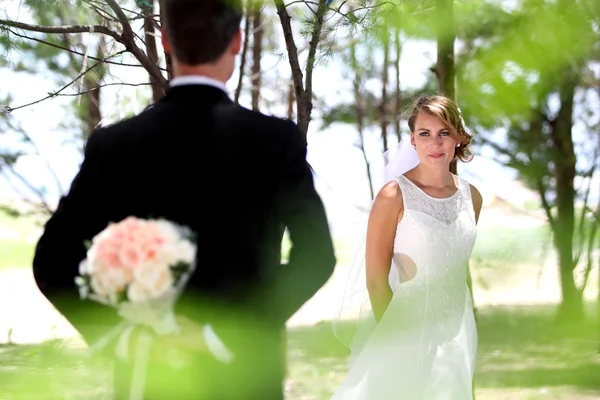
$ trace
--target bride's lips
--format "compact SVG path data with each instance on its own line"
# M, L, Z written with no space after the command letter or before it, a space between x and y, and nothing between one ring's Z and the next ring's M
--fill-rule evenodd
M437 158L441 158L445 155L443 153L439 153L437 154L429 154L428 157Z

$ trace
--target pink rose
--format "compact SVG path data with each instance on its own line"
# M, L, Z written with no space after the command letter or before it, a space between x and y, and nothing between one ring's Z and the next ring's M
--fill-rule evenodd
M109 227L110 230L108 232L108 237L115 241L121 242L125 240L129 237L129 233L122 225L116 224L114 224Z
M140 263L144 261L144 254L142 249L137 243L133 242L127 242L122 244L119 253L119 257L122 265L128 268L133 269L137 267Z
M140 246L145 249L153 248L164 243L164 239L156 225L150 222L138 229L132 233L133 240Z
M119 253L119 243L112 240L112 238L99 242L95 247L96 251L95 252L94 263L107 267L114 268L119 268L123 266Z
M154 243L151 243L144 246L144 257L145 261L154 262L158 261L157 260L157 256L159 253L160 246Z
M117 225L120 225L123 229L123 230L130 234L139 229L141 228L143 224L141 221L134 217L129 217L124 220Z

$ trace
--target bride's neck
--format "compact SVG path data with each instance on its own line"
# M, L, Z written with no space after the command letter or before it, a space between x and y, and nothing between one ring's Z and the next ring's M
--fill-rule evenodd
M453 185L455 182L453 174L447 169L432 168L422 164L419 164L414 171L415 178L420 183L425 186L442 188Z

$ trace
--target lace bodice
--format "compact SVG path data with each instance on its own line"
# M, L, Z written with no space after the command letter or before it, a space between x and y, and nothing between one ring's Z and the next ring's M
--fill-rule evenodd
M459 189L451 196L447 198L435 198L428 195L405 176L397 178L404 183L400 184L403 196L405 210L409 210L426 214L437 219L447 225L455 221L463 207L468 207L470 202L470 192L464 193L463 186L469 187L468 183L463 183L459 178ZM468 198L464 195L467 194Z
M430 196L403 175L396 179L402 192L404 207L404 213L401 221L398 225L394 242L394 265L396 269L391 276L392 287L400 291L399 295L425 315L425 325L443 337L451 338L458 328L468 294L466 281L468 260L476 239L476 225L469 183L460 178L457 192L448 198L435 198Z

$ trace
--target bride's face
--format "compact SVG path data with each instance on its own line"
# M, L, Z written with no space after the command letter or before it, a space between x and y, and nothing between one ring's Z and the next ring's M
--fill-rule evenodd
M415 146L421 163L432 166L448 166L454 158L456 148L458 141L454 139L452 133L440 119L427 113L422 112L418 116L415 123L415 131L411 133L411 143Z

